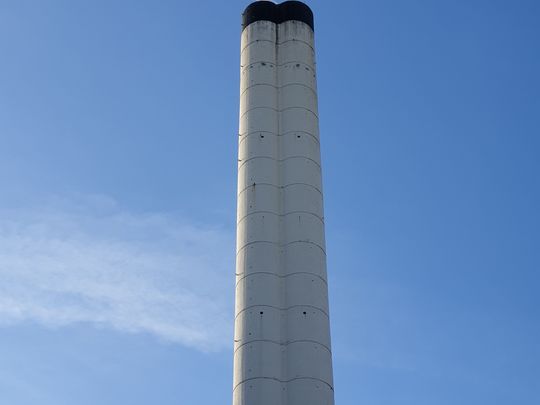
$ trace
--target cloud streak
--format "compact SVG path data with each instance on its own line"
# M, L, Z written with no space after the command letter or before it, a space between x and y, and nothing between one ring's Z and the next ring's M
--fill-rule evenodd
M104 197L86 197L74 202L56 201L44 208L19 210L0 210L0 325L5 326L28 321L54 327L79 323L88 323L125 332L152 334L160 339L205 351L219 350L228 346L232 331L230 295L233 266L233 234L222 229L187 224L176 216L160 213L134 213L123 210L113 201Z

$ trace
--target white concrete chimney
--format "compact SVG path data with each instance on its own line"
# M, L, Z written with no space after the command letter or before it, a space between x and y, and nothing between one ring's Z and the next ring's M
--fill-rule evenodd
M242 27L238 176L237 243L233 405L334 405L326 262L315 62L313 14L309 7L299 1L289 1L279 4L267 1L258 1L245 8Z

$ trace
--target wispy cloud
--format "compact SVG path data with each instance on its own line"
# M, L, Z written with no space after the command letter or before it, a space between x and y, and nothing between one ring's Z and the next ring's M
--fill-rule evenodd
M233 265L233 235L223 229L191 225L174 215L159 213L136 213L123 210L113 201L104 197L85 197L76 201L56 201L38 209L0 210L0 324L5 326L24 321L37 322L47 326L59 326L82 322L113 328L120 331L150 333L161 339L204 350L218 350L229 345L231 330L231 300Z

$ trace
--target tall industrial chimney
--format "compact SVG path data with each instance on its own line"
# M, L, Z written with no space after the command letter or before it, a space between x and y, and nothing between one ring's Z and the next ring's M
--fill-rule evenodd
M256 1L244 10L241 40L241 64L238 181L236 291L234 361L233 405L334 405L326 264L315 63L313 14L309 7L299 1L289 1L279 4L267 1Z

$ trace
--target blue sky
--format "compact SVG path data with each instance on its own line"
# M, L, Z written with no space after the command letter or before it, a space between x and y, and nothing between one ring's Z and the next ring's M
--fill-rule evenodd
M0 0L0 403L12 405L161 404L223 404L231 401L232 369L232 334L240 14L248 2ZM308 3L315 12L320 116L336 398L336 404L404 405L507 404L534 405L540 403L540 274L540 75L540 4L536 1L461 0L453 1L312 1Z

